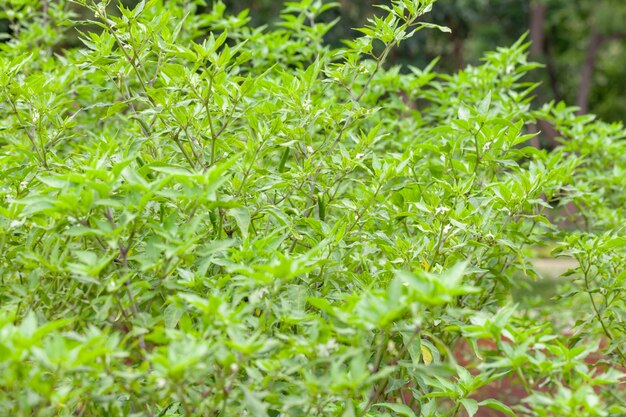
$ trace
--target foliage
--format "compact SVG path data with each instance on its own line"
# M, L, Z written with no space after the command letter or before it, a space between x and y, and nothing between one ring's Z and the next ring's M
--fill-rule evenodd
M532 58L545 64L545 69L534 73L533 78L542 82L537 93L540 104L552 99L576 103L582 84L589 82L593 86L588 105L592 112L607 120L625 120L626 108L621 99L626 91L625 55L626 49L626 33L623 22L626 17L626 3L620 0L491 0L448 0L440 3L433 11L431 19L452 28L449 35L426 30L399 47L392 58L395 63L407 63L417 66L425 65L435 57L440 57L437 67L440 71L453 72L469 64L478 65L483 54L499 46L510 44L533 27L532 6L542 5L546 10L540 25L543 39L536 39L538 50L543 50L542 54ZM376 9L371 2L352 0L341 0L336 12L330 11L327 20L341 15L341 22L332 29L326 37L332 44L339 44L340 40L353 35L352 28L360 26ZM259 25L275 20L282 3L274 0L226 0L228 9L238 12L249 7L252 11L252 24ZM588 48L595 31L602 36L602 46L594 53L595 69L589 80L585 80L581 73L588 56Z
M93 18L78 23L71 3L10 2L4 16L20 14L18 34L0 46L0 160L2 164L0 222L0 410L11 416L458 416L490 409L512 416L623 416L624 316L624 194L625 168L624 128L577 115L560 103L534 112L529 108L533 87L521 78L537 65L527 62L524 40L487 54L483 64L449 76L433 72L433 65L405 70L384 64L393 49L420 29L445 29L423 21L434 0L395 0L343 47L333 50L323 41L332 24L318 17L333 6L309 0L287 4L275 28L250 28L246 12L228 16L221 2L201 14L197 2L150 0L130 9L82 1ZM557 310L512 303L511 294L525 276L535 276L527 247L559 239L556 251L579 259ZM525 125L540 117L549 119L563 135L563 146L550 153L528 146ZM480 397L480 388L511 377L524 388L523 402ZM584 223L577 232L561 231L553 224L559 207L575 204ZM81 28L82 47L58 49L71 27ZM462 361L454 351L464 343L472 347L470 360Z

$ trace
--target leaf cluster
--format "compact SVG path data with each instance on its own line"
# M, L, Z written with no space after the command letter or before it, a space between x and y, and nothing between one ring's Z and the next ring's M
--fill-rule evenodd
M522 78L537 65L527 62L524 40L486 55L483 64L449 76L432 71L435 64L405 71L385 63L394 48L418 29L442 28L422 21L433 0L396 0L341 48L332 50L323 40L332 25L318 19L332 5L310 0L287 3L275 28L250 28L246 11L231 17L219 1L205 14L197 1L143 0L135 9L84 0L77 2L91 17L77 22L74 3L11 2L3 13L18 17L19 32L0 48L0 162L3 168L0 183L0 409L12 416L410 416L472 416L486 407L511 416L616 415L623 413L624 317L624 195L610 190L624 190L624 128L579 116L561 103L531 110L532 86ZM531 248L558 240L556 252L579 260L558 311L516 303L511 294L535 273ZM550 153L529 146L526 126L538 117L549 118L563 135L563 146ZM524 389L519 401L481 396L482 388L511 378ZM575 205L582 222L576 232L558 227L559 208ZM80 29L82 46L56 50L69 28Z

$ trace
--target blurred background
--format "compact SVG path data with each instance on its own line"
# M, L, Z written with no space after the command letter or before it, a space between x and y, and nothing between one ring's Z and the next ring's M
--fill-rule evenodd
M595 113L606 121L626 121L626 0L439 0L424 20L451 27L452 34L431 30L422 31L401 46L391 58L394 62L423 67L436 57L442 57L437 65L439 71L451 73L468 65L478 65L484 53L500 46L508 46L525 33L533 43L530 52L532 59L543 64L545 68L535 71L532 80L541 82L541 86L536 92L538 102L565 100L568 104L580 106L582 113ZM328 43L339 44L344 39L356 36L352 28L362 26L366 18L378 12L372 1L354 0L339 0L337 8L326 13L328 22L337 17L342 18L328 36ZM271 24L279 15L283 2L275 0L225 0L226 5L235 12L248 8L254 25Z
M390 58L392 63L423 67L437 57L441 57L436 67L439 72L451 73L468 65L478 65L484 53L499 46L508 46L525 33L532 42L531 59L544 65L543 69L535 70L528 81L542 82L540 88L535 92L538 104L553 100L564 100L570 105L578 105L583 113L593 112L608 122L626 120L626 0L438 0L430 13L423 20L451 27L452 34L444 33L434 30L423 30L396 50ZM381 11L374 4L388 1L337 0L337 7L325 13L324 18L329 22L339 17L339 22L327 36L328 44L340 45L342 40L359 36L352 28L363 26L367 18ZM223 0L230 12L237 13L249 8L251 23L256 26L271 25L278 20L285 1L277 0ZM0 19L0 36L10 30L8 22ZM0 13L3 7L21 0L0 0ZM121 0L128 6L133 6L139 0ZM213 0L206 0L205 9L212 8ZM321 0L303 0L312 2Z

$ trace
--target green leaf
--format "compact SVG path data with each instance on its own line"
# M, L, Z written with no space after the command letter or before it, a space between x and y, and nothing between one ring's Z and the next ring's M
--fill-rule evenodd
M602 244L601 247L602 249L607 250L614 249L612 248L619 247L626 248L626 237L614 237L610 239L609 239Z
M127 107L126 103L118 101L112 104L107 110L105 117L107 118L119 112L123 109Z
M511 408L499 401L494 399L487 399L478 403L478 405L494 409L503 413L511 417L516 417L516 415L511 409Z
M462 105L458 108L458 117L459 119L464 121L468 121L470 117L470 112L468 108Z
M241 233L243 238L246 239L248 236L248 231L250 223L250 214L247 208L242 207L240 208L233 208L229 210L229 214L234 218Z
M439 280L446 288L451 289L456 288L463 278L468 264L467 261L457 263L457 264L441 273Z
M426 22L420 22L419 26L423 28L437 29L445 33L450 33L453 31L448 27Z
M473 399L467 398L465 398L460 400L460 402L463 406L467 412L468 416L469 417L473 417L476 413L477 412L479 407L477 401Z
M477 110L483 115L487 115L488 112L491 104L492 96L491 89L484 98L478 103Z
M407 417L417 417L413 410L409 407L403 404L393 403L379 403L374 405L376 406L386 408L393 411L399 415Z
M263 396L259 393L250 391L246 388L242 388L244 395L244 402L248 411L250 415L254 416L263 417L268 417L268 405L262 401Z
M176 327L179 321L183 314L183 310L174 304L168 304L166 308L165 308L163 312L163 316L166 327L172 328Z

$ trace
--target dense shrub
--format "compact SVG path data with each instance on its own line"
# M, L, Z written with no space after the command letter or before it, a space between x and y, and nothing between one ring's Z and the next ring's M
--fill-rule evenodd
M331 5L309 0L287 4L276 27L256 29L247 26L247 15L227 16L218 1L208 14L196 13L197 1L148 1L131 10L82 1L94 19L76 23L73 4L27 0L8 3L3 15L12 19L16 35L0 46L0 161L2 165L0 221L0 411L6 416L472 416L487 409L513 416L626 416L621 368L625 365L624 246L625 132L621 125L607 125L559 104L535 111L530 108L532 86L521 78L536 65L526 61L524 40L486 56L483 64L449 76L418 68L386 67L385 57L415 30L438 28L422 19L434 0L396 0L343 48L332 51L322 40L330 26L316 20ZM579 264L562 283L558 300L537 303L511 296L523 285L535 286L531 250L553 241L556 253L575 257ZM563 146L550 153L528 146L525 125L540 117L551 121L562 135ZM511 377L524 390L522 401L479 397L480 388ZM57 47L72 28L80 28L83 47L63 50ZM575 231L554 226L564 212ZM454 351L464 343L472 349L462 362Z

